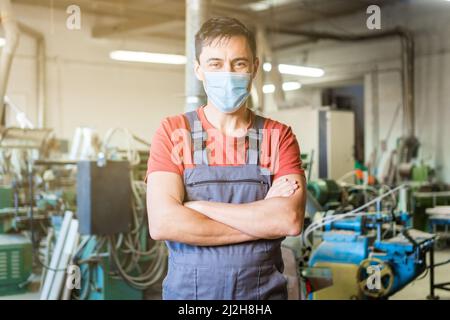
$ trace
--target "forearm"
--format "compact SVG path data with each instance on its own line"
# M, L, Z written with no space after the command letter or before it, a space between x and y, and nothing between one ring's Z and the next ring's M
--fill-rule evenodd
M163 212L164 218L161 219L158 226L150 227L154 231L152 236L158 240L166 240L180 242L192 245L203 246L213 246L239 243L258 239L255 236L251 236L232 227L214 220L180 204L171 206Z
M301 227L302 216L297 210L292 208L287 198L278 197L242 204L233 204L216 202L200 201L196 202L194 209L208 217L236 229L259 238L273 239L298 234Z

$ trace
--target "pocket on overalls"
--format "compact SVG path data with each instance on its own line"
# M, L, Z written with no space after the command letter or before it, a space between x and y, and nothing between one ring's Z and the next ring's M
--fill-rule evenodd
M200 267L196 269L195 283L196 281L196 291L197 299L202 300L229 300L234 299L235 289L235 283L236 283L233 269L229 268L217 267L213 268L207 267Z
M267 266L261 266L260 271L260 276L258 290L260 300L283 300L287 299L287 280L285 276L281 273L275 265L269 265Z
M259 284L260 272L260 266L250 266L248 267L239 268L237 273L236 290L235 296L236 300L259 300L258 288Z
M162 287L163 291L163 295L162 296L163 300L196 300L195 275L195 268L188 266L176 264L169 261L168 272L166 276L163 281Z

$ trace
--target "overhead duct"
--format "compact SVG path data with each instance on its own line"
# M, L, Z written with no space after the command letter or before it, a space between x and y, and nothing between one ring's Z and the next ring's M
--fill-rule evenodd
M372 40L396 36L400 37L402 48L401 60L402 58L402 81L403 85L402 92L403 100L404 122L406 126L406 132L405 136L413 148L416 143L415 134L415 121L414 98L413 92L414 88L414 40L410 32L400 27L394 28L394 29L368 34L356 35L340 34L316 31L297 30L282 28L270 28L271 32L300 36L317 39L325 39L341 41L359 41Z
M0 16L2 27L3 25L5 40L5 44L2 50L0 61L0 125L4 125L5 109L5 104L4 99L6 92L11 67L14 54L19 42L19 30L12 8L10 0L0 0Z
M186 45L185 43L187 62L186 60L185 73L185 110L190 111L195 109L200 105L206 102L206 97L204 92L202 83L197 79L194 71L195 51L195 35L205 21L208 17L209 0L186 0Z

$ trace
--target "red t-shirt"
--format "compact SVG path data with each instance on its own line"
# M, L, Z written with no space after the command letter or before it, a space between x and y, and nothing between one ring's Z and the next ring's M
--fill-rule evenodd
M192 146L189 122L181 113L180 115L165 118L156 132L152 140L148 164L147 177L151 172L160 171L172 172L183 175L184 169L193 167ZM271 119L266 119L264 125L263 136L260 148L260 167L268 168L273 176L273 180L288 174L299 174L304 175L300 154L300 150L297 140L290 127ZM230 137L225 135L213 127L206 118L202 106L197 112L203 128L207 133L206 147L209 151L208 162L210 166L237 166L245 163L248 143L245 137L241 138ZM252 120L248 128L252 126L255 116L252 111Z

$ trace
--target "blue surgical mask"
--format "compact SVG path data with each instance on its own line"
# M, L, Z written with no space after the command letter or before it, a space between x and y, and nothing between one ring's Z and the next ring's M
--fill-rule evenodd
M231 113L239 109L247 99L250 93L249 90L249 86L251 79L251 73L225 72L204 72L204 86L208 99L222 112L227 113Z

